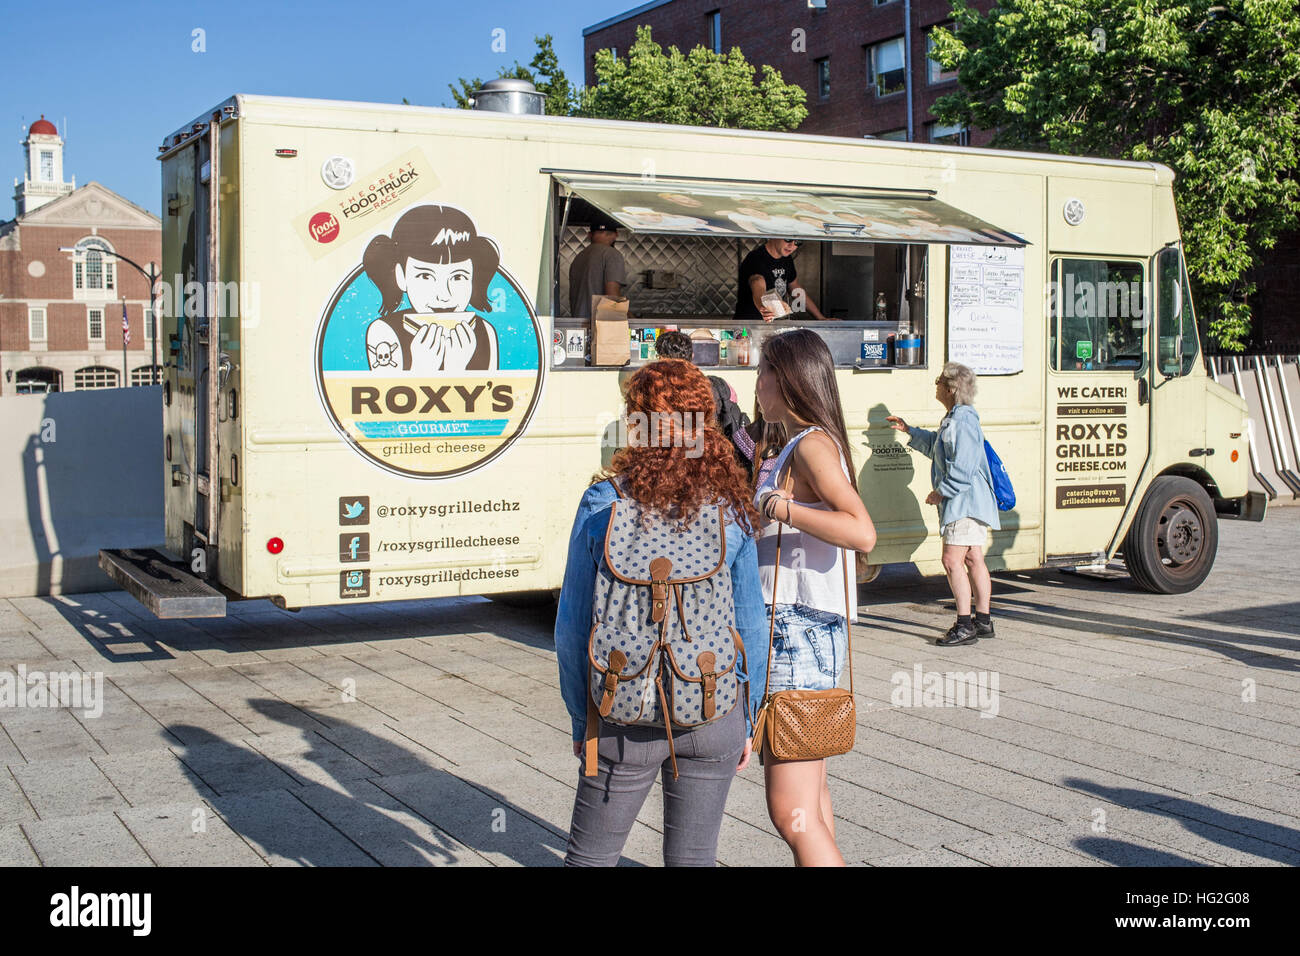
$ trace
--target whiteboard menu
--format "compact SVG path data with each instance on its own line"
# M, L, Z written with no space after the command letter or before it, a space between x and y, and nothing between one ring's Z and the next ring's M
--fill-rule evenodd
M1023 370L1024 248L952 245L950 249L948 297L948 360L968 365L978 374L1012 374Z

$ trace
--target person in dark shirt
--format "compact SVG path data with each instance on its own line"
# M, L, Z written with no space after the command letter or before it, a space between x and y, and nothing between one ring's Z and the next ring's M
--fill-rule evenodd
M761 301L763 294L774 291L785 301L792 304L794 312L806 311L818 320L826 319L804 289L799 285L793 255L802 242L798 240L771 238L746 256L740 266L735 319L772 321L777 315Z

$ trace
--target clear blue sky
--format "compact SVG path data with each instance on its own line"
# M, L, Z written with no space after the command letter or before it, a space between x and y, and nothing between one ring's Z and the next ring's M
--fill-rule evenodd
M6 80L0 87L0 123L13 134L0 140L0 176L4 176L0 222L14 217L11 182L23 174L21 142L29 125L44 113L65 135L65 176L75 175L78 185L95 180L156 214L161 210L157 146L168 133L235 92L377 102L400 102L403 97L419 105L451 105L447 86L460 76L490 78L517 59L527 64L536 49L532 37L551 32L563 68L576 83L582 80L582 28L639 5L641 0L474 0L462 3L424 0L379 0L375 2L252 0L115 0L109 3L66 0L60 3L4 4ZM206 52L193 52L192 30L206 30ZM506 53L492 52L492 31L505 30Z

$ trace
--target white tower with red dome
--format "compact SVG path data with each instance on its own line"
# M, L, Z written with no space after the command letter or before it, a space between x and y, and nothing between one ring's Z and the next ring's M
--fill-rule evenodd
M14 197L17 215L21 216L75 190L75 177L69 182L63 182L63 151L64 143L55 125L47 120L43 115L29 127L27 138L22 142L26 155L25 178L21 181L15 178L15 192Z

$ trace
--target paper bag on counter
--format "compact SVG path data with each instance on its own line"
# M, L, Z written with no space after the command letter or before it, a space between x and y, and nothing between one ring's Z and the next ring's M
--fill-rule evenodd
M629 361L629 334L628 312L629 300L625 298L614 298L602 295L592 295L592 306L591 361L594 366L622 366Z

